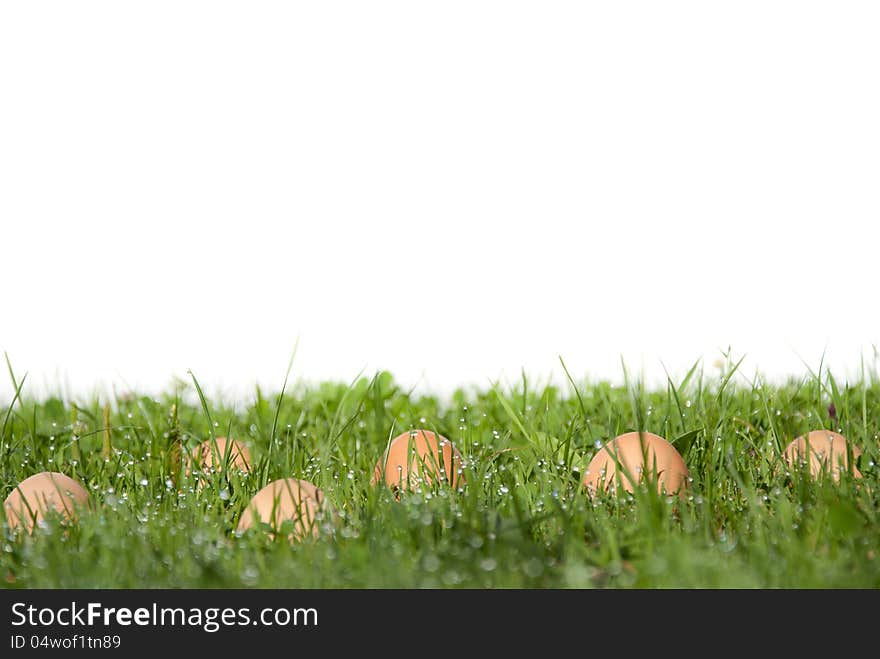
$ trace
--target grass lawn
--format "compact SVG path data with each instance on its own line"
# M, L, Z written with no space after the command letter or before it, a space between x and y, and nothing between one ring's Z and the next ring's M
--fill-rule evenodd
M386 372L348 384L290 385L283 393L256 391L250 402L233 404L202 395L195 378L156 397L129 393L109 399L33 399L17 374L11 374L20 396L0 403L0 497L5 498L24 478L41 471L62 471L87 487L92 509L66 530L54 519L30 536L14 535L3 521L0 583L6 588L70 587L395 588L452 587L501 588L680 587L880 587L880 441L880 386L875 371L866 371L857 382L841 382L823 370L775 386L745 375L731 362L720 368L696 366L685 379L648 391L630 379L626 385L573 381L564 388L523 381L513 388L462 389L444 399L406 392ZM692 478L684 497L660 496L651 486L592 499L580 484L588 462L606 440L639 428L668 438L683 456ZM455 491L445 485L403 494L399 501L388 487L369 484L376 464L392 437L412 428L431 429L450 439L463 455L466 484ZM271 480L293 476L317 484L339 515L324 521L319 538L292 544L259 528L237 535L236 525L251 496ZM837 430L863 452L857 463L861 480L844 473L839 482L787 468L780 455L791 439L815 429ZM234 437L248 445L254 461L251 473L214 472L200 488L180 457L211 435Z

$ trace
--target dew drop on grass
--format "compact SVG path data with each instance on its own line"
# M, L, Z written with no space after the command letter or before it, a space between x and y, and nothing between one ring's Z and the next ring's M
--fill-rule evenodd
M544 567L539 559L533 558L526 562L524 569L527 576L534 578L540 576L543 572Z
M444 583L447 585L454 585L458 584L462 582L462 577L457 571L453 570L444 571L442 578Z
M497 561L493 558L489 557L481 560L479 564L481 569L484 571L489 572L493 571L497 566Z
M252 565L248 565L243 569L242 574L242 580L245 584L250 585L256 585L259 575L257 568Z

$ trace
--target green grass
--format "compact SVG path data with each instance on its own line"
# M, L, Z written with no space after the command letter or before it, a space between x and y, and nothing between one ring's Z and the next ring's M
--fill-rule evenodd
M30 399L25 382L20 396L0 407L0 496L4 497L24 478L41 470L63 471L88 486L93 510L66 532L54 521L30 537L13 536L3 522L0 582L6 588L67 587L247 587L312 588L337 587L579 587L880 587L879 475L880 386L873 370L852 383L839 382L825 371L774 386L750 380L729 363L707 375L697 365L685 379L658 390L588 381L561 388L523 381L511 389L457 390L447 400L403 391L386 372L348 384L295 385L281 396L257 390L249 403L234 405L202 396L194 380L156 398L134 394L107 400ZM661 497L649 488L592 501L578 484L586 464L604 440L640 428L670 439L686 459L693 479L685 499ZM453 441L465 458L467 485L455 493L446 488L404 495L399 503L387 488L369 486L373 468L392 435L417 427L436 430ZM291 475L322 487L340 517L319 539L292 545L255 529L237 538L234 529L248 498L268 481ZM779 454L791 438L817 428L837 429L864 452L859 464L863 480L817 481L782 467ZM174 460L174 445L189 449L210 436L231 435L249 444L256 464L250 476L214 474L200 491ZM104 433L104 405L110 404L110 435Z

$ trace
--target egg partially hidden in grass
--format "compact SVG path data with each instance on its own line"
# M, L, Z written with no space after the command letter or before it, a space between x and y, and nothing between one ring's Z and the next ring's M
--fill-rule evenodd
M799 436L787 446L783 453L783 458L790 468L809 465L809 470L811 477L818 478L824 473L830 473L834 481L840 481L840 472L847 469L848 461L848 443L845 437L836 432L824 430L817 430L809 432L806 436ZM863 452L856 446L849 445L854 462ZM853 478L863 478L861 474L853 463L850 467Z
M675 448L665 439L655 434L647 432L628 432L617 437L603 447L593 458L587 468L583 483L593 497L600 491L617 487L618 483L628 492L633 492L635 483L644 481L655 482L660 493L672 494L677 493L682 494L687 486L688 470L684 460ZM618 466L622 467L618 475Z
M243 512L237 526L237 532L241 533L261 523L267 523L273 531L278 531L285 522L293 522L293 527L288 536L289 541L298 541L309 535L317 537L319 533L319 524L325 515L332 515L332 509L326 501L323 492L310 482L293 478L287 478L271 482L254 495Z
M392 440L384 457L376 465L371 483L375 485L383 480L388 486L397 491L409 489L416 490L423 484L430 486L438 479L447 483L454 487L464 484L465 480L462 472L463 464L461 455L448 439L429 430L412 430L399 435Z
M206 478L212 470L222 472L225 464L230 468L242 472L249 472L253 463L252 458L247 446L235 440L224 437L218 437L214 439L209 439L203 442L192 450L190 457L198 469L203 472L202 478Z
M42 472L26 478L9 494L4 502L4 512L11 529L21 526L29 533L33 532L35 525L46 519L47 515L58 514L66 522L76 521L77 510L88 506L88 494L81 484L67 475L57 472Z

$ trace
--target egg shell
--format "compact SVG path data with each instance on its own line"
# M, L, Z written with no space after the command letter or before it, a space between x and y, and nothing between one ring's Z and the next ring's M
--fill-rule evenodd
M203 471L210 471L213 467L214 471L222 471L224 464L243 472L249 472L253 463L252 458L247 446L236 440L217 436L216 440L208 439L193 449L190 456L193 462Z
M630 432L621 435L609 442L596 454L588 465L583 484L593 497L601 490L617 487L618 481L628 493L634 490L633 479L639 483L646 475L651 480L656 480L658 491L662 493L683 495L686 488L689 472L683 459L676 449L664 438L649 432ZM618 480L617 471L618 461L623 467ZM647 454L647 469L643 460Z
M819 478L822 473L829 471L834 481L840 481L840 471L847 468L847 448L848 442L845 437L836 432L825 430L815 430L810 432L805 436L799 436L788 445L783 453L783 458L790 468L794 468L801 465L806 466L808 457L810 475L814 478ZM854 461L863 453L856 445L850 445ZM862 475L853 463L851 469L853 477L862 479Z
M461 454L448 439L429 430L413 430L400 434L392 440L384 457L376 465L371 483L375 485L383 480L390 487L396 490L416 489L423 483L430 486L438 476L455 487L464 484L465 480L462 471L463 464Z
M300 540L310 533L314 537L318 537L318 512L333 513L322 491L308 481L292 478L287 478L271 482L254 495L243 512L237 526L237 531L242 532L261 523L266 523L276 530L286 521L295 521L294 528L287 538L291 541Z
M88 493L82 485L72 478L59 472L42 472L26 478L9 494L4 502L4 512L11 529L22 525L28 533L32 533L36 523L44 520L51 511L58 512L66 522L76 521L78 508L86 508L88 504Z

